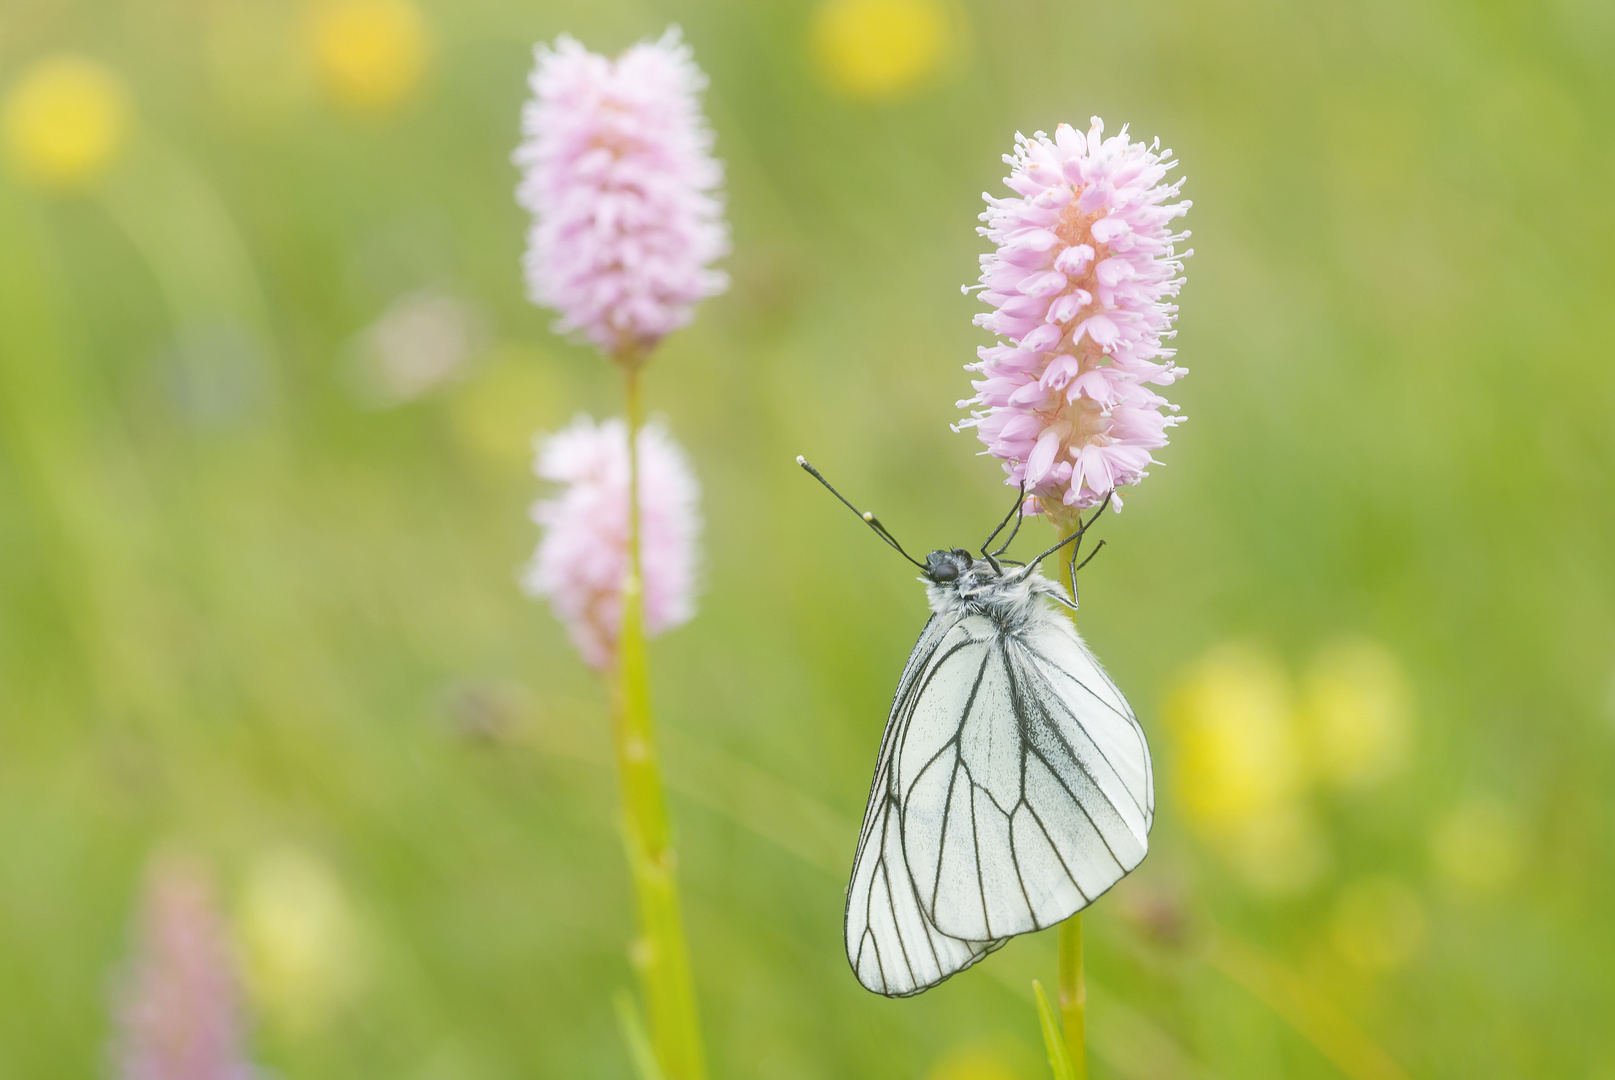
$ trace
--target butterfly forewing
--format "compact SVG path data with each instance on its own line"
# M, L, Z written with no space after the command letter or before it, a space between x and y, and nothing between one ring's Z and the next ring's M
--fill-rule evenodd
M895 797L885 798L863 856L857 863L849 890L846 926L848 957L863 986L889 996L905 996L925 989L972 964L1003 943L998 941L969 941L943 934L927 919L904 862Z

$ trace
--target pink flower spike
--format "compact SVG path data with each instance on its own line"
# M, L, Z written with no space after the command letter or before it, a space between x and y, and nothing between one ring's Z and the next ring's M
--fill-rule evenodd
M558 311L557 333L580 332L608 355L641 357L667 334L691 322L695 303L725 291L729 279L709 265L730 251L720 192L723 167L711 154L713 138L697 100L707 81L673 27L658 41L635 44L614 60L590 52L568 35L535 49L535 67L529 80L533 95L522 111L523 142L512 157L522 172L516 201L534 215L523 263L530 300Z
M981 299L993 307L974 321L1009 342L979 349L971 415L956 427L974 427L990 454L1002 460L1009 485L1026 479L1029 501L1045 511L1096 506L1121 485L1141 482L1154 449L1167 444L1167 429L1182 419L1161 414L1177 408L1144 385L1168 386L1184 374L1165 342L1171 338L1183 265L1176 246L1189 236L1170 227L1192 204L1177 200L1182 181L1165 182L1175 163L1167 152L1130 139L1126 130L1106 140L1097 117L1085 136L1062 124L1052 139L1040 132L1028 139L1018 134L1006 184L1017 196L987 199L980 230L995 248L981 259Z
M238 991L225 929L216 911L210 881L203 867L175 855L156 859L149 871L133 962L120 985L116 1013L115 1073L119 1080L250 1080L254 1074L245 1057L237 1000Z
M621 591L628 564L628 448L625 422L615 418L598 423L581 414L565 431L535 441L537 476L563 485L554 497L534 503L530 516L544 531L536 551L521 578L528 595L547 598L587 664L601 671L613 666L621 623ZM700 490L684 454L661 423L654 420L642 427L637 437L640 473L641 544L645 629L651 637L692 619L699 522L697 507Z

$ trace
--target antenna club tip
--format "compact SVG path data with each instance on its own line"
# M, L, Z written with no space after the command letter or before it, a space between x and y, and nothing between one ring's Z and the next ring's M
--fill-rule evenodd
M807 467L807 462L804 455L797 455L795 460L798 465L802 467Z
M865 511L860 515L866 523L872 523L874 520L874 514L870 511Z

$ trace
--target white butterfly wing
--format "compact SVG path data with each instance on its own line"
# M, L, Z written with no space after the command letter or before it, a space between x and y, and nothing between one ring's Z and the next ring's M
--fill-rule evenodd
M900 823L899 794L891 768L895 751L914 722L916 705L931 698L926 688L945 686L970 664L969 655L980 647L971 634L947 620L931 618L907 662L883 738L848 891L844 928L847 957L863 986L887 996L905 996L925 990L977 961L1004 942L995 940L967 940L941 933L927 916L905 858Z
M967 616L953 627L912 689L913 705L892 746L884 748L899 813L901 846L926 923L948 938L990 942L1056 924L1087 905L1143 860L1153 816L1153 785L1148 745L1130 707L1064 618L1042 609L1026 626L1008 630L982 615Z

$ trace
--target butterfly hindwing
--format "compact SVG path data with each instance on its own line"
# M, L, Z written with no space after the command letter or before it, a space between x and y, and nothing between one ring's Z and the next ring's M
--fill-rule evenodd
M1153 792L1148 748L1130 708L1067 622L1053 612L1039 611L1036 617L1009 629L984 615L967 616L938 644L937 655L913 690L913 704L887 756L899 812L903 852L928 923L947 936L965 940L995 940L1055 924L1092 901L1143 860L1153 813Z

